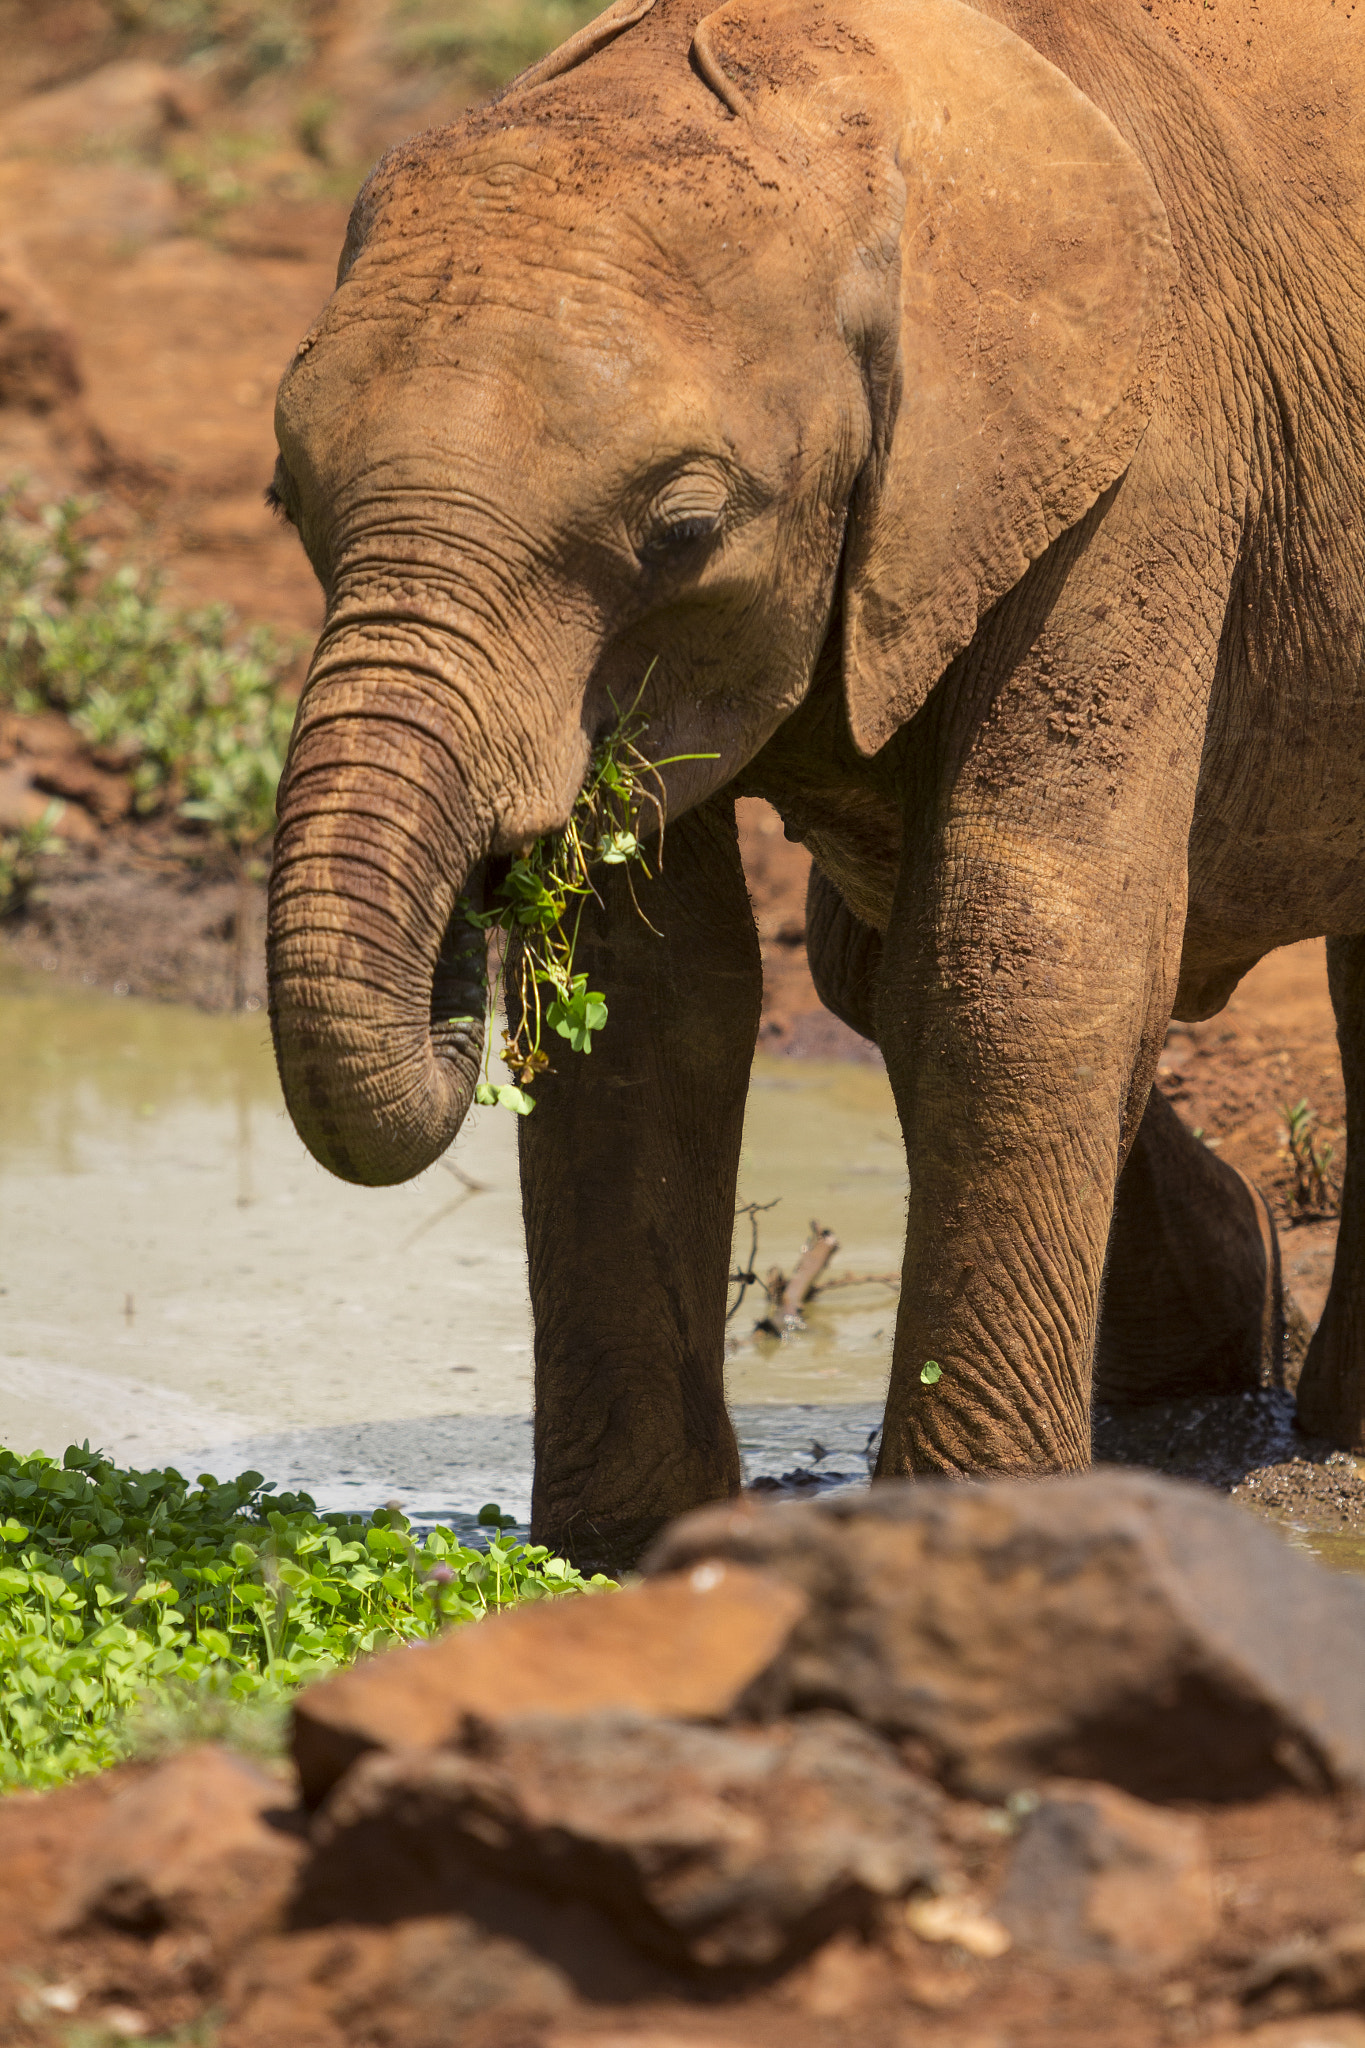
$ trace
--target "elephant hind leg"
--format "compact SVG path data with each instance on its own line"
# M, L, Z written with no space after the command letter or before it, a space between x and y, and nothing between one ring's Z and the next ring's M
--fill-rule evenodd
M1094 1395L1100 1401L1130 1404L1180 1396L1235 1393L1282 1380L1283 1322L1278 1238L1264 1201L1245 1179L1188 1132L1160 1091L1153 1087L1138 1133L1118 1180L1096 1349Z
M856 1033L875 1042L874 999L882 947L881 933L855 916L832 881L814 864L810 871L806 903L807 957L816 991L825 1007Z
M1343 1070L1347 1117L1347 1153L1340 1224L1331 1285L1323 1316L1310 1346L1298 1387L1298 1417L1301 1428L1354 1450L1365 1449L1365 935L1327 939L1328 974Z

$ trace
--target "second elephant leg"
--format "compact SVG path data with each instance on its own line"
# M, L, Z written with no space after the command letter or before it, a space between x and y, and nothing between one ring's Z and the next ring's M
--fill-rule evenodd
M832 881L814 864L810 872L806 901L806 940L808 961L814 986L823 1005L858 1034L875 1042L875 993L881 958L881 933L855 916Z
M1308 1352L1298 1389L1298 1412L1301 1427L1354 1450L1365 1449L1365 939L1364 935L1327 940L1327 963L1345 1085L1347 1120L1347 1155L1340 1224L1331 1285L1323 1316Z
M1239 1392L1275 1382L1282 1369L1283 1325L1278 1238L1268 1208L1246 1180L1188 1132L1165 1097L1154 1087L1117 1185L1096 1348L1094 1396L1103 1402L1130 1403L1182 1396Z

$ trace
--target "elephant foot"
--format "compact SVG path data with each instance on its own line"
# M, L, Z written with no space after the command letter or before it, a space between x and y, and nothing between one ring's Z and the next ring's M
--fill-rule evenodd
M726 1416L726 1438L705 1457L696 1446L673 1466L623 1472L603 1445L597 1472L585 1476L580 1465L565 1467L550 1450L540 1461L532 1491L531 1541L566 1559L587 1575L600 1571L614 1578L631 1569L669 1523L694 1509L735 1498L741 1487L738 1451Z
M1309 1347L1297 1388L1297 1417L1299 1429L1350 1450L1365 1451L1365 1302L1333 1288L1321 1321Z
M615 1579L632 1569L675 1515L654 1512L637 1516L595 1518L588 1510L579 1509L561 1513L532 1514L531 1542L544 1546L555 1556L563 1557L587 1577L599 1572ZM703 1506L710 1502L697 1501L691 1506Z
M1259 1191L1187 1131L1166 1099L1154 1089L1118 1184L1096 1348L1094 1397L1102 1402L1128 1405L1198 1395L1235 1393L1283 1383L1284 1315L1278 1238L1272 1217Z

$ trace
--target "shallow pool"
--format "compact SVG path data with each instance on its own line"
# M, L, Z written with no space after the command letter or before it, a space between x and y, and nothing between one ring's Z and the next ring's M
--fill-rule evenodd
M530 1467L531 1342L512 1120L504 1111L477 1112L447 1159L404 1188L360 1191L329 1178L305 1153L283 1112L264 1015L221 1017L61 987L0 967L0 1443L55 1452L86 1436L123 1462L222 1472L250 1465L333 1506L399 1499L418 1515L467 1514L492 1497L520 1518L528 1511ZM761 1204L758 1268L792 1267L812 1219L835 1230L842 1244L831 1275L890 1275L898 1266L906 1187L903 1154L886 1076L874 1068L760 1061L755 1069L743 1151L740 1199ZM752 1290L731 1324L729 1385L749 1478L806 1469L865 1479L864 1447L879 1415L894 1326L895 1290L875 1278L815 1302L805 1331L784 1343L752 1330L767 1305Z

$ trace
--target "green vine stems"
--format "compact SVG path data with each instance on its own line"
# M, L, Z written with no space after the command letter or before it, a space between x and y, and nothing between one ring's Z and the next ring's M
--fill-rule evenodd
M575 952L584 904L597 893L590 874L597 865L624 867L636 912L648 923L635 895L632 868L652 874L642 843L641 823L648 816L658 826L657 865L663 861L665 808L661 769L682 761L716 759L714 754L680 754L651 762L639 747L649 726L638 709L652 666L634 702L593 750L586 777L564 830L536 841L527 854L514 861L495 893L493 908L479 913L464 901L459 907L471 927L505 935L497 976L488 980L489 1008L493 1011L510 963L520 1020L504 1031L500 1054L515 1081L500 1084L490 1080L491 1033L485 1043L484 1074L474 1100L527 1116L535 1106L530 1089L551 1064L545 1034L554 1033L574 1051L590 1055L593 1037L609 1020L605 994L587 987L587 974L576 969Z

